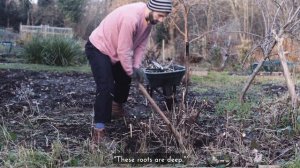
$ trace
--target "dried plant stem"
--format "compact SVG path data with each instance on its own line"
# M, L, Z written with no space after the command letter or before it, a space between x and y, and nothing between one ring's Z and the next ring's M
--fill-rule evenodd
M161 117L166 123L171 130L175 137L182 151L186 151L186 149L183 143L181 135L175 128L169 120L160 109L158 106L148 93L147 91L142 84L139 83L138 86L143 95L147 98L154 109Z

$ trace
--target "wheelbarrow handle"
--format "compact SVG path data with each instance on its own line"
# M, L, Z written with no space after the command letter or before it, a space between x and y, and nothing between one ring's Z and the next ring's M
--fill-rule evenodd
M141 91L144 96L148 99L150 103L153 107L155 111L159 113L159 114L163 119L164 120L165 120L167 124L171 124L171 122L169 120L164 114L152 98L149 94L144 86L140 83L138 83L139 90Z

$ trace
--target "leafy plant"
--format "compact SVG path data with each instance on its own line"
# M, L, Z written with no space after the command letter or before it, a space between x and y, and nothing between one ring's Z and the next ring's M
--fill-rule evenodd
M23 53L22 54L28 62L38 64L42 64L43 60L42 57L42 53L44 48L43 46L44 40L40 38L35 37L31 40L33 41L28 42L24 47Z
M79 63L84 60L83 57L83 53L80 46L75 40L67 38L63 38L56 36L52 37L50 37L40 38L34 37L32 41L26 44L25 47L23 54L29 63L42 64L48 65L63 66L67 66Z

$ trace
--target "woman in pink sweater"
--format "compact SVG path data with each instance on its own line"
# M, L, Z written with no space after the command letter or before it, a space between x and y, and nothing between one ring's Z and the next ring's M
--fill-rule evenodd
M111 117L120 117L125 114L121 105L127 100L132 79L142 82L143 80L143 72L140 68L142 62L148 39L152 26L159 22L163 22L172 9L172 0L150 0L146 3L140 2L122 6L116 9L104 18L100 24L91 34L85 47L85 51L90 64L97 88L96 89L96 100L94 106L94 120L95 124L93 129L92 138L95 144L101 142L105 136L105 123L110 122Z

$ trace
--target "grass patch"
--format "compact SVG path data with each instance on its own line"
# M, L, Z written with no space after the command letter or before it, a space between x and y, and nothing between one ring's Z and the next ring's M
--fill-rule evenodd
M66 67L52 66L37 64L32 64L14 63L1 63L0 65L0 69L19 69L37 71L45 71L56 72L60 72L62 73L75 71L76 72L88 73L91 72L90 67L89 65L85 64L86 65L76 66L68 66Z
M245 76L229 75L228 72L220 72L210 71L207 76L192 76L192 80L195 84L196 83L201 86L219 87L224 86L240 85L247 77Z
M295 159L297 160L292 161L292 162L287 164L282 167L286 168L299 168L300 166L300 158Z
M227 113L234 114L238 118L247 118L251 113L251 109L255 104L259 102L260 98L258 94L261 90L260 84L264 83L268 83L270 81L270 77L264 78L257 77L247 92L246 96L247 100L245 103L241 104L239 100L239 96L249 76L245 76L231 75L226 72L220 72L210 71L207 76L192 76L192 83L197 84L190 89L193 91L202 94L204 99L214 100L216 104L216 111L218 115L223 115ZM274 83L278 82L280 78L276 78Z
M236 97L242 89L243 83L246 79L246 77L244 76L230 75L226 72L218 72L210 71L207 76L192 76L192 83L196 85L191 86L191 91L196 92L199 94L203 94L204 98L208 98L209 99L212 97L219 100L224 98L225 97L229 98Z
M194 76L196 75L191 76L191 78L192 82L197 85L190 88L192 89L190 90L201 93L205 92L210 91L210 90L206 88L210 88L216 90L225 91L227 95L230 91L232 93L237 94L241 92L247 81L249 77L249 76L230 75L228 72L220 72L210 71L207 76ZM254 79L246 95L248 95L254 92L259 92L262 84L273 84L286 86L286 82L284 76L261 76L257 75ZM297 85L300 81L300 78L297 77L295 82Z
M240 103L238 99L237 98L233 98L233 99L224 100L217 103L216 106L216 112L219 114L223 115L227 113L228 112L232 114L234 114L239 118L247 118L249 115L251 111L251 107L253 106L252 102L250 102Z
M211 86L215 87L226 86L230 87L238 85L244 85L248 79L250 77L248 76L231 75L226 72L227 71L222 72L210 71L207 76L192 76L192 81L200 85L205 86ZM261 76L257 75L252 83L253 84L271 83L275 83L280 84L278 83L285 84L285 80L284 76ZM300 82L300 77L298 77L296 82Z

